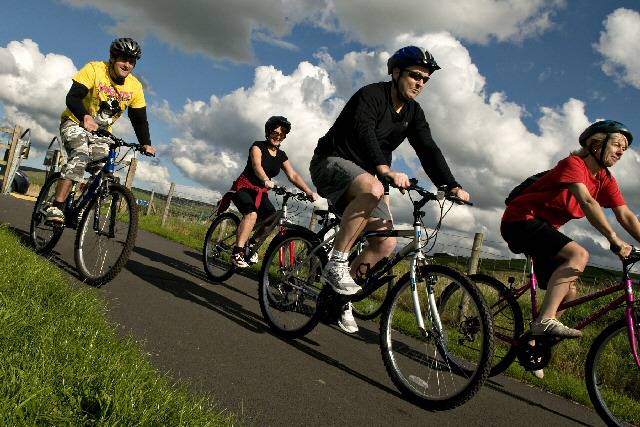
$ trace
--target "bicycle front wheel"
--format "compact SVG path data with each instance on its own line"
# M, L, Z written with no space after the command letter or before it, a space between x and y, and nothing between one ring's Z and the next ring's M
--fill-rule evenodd
M203 248L203 262L205 271L209 278L216 281L222 281L226 280L232 276L235 270L232 260L233 254L233 248L236 241L238 225L240 221L237 215L230 212L226 212L217 216L213 221L207 232Z
M260 307L265 320L276 333L287 338L296 338L304 336L319 323L318 300L322 286L319 278L326 261L325 253L321 250L314 254L310 254L313 248L319 243L313 233L302 230L287 230L284 234L276 236L271 243L265 254L260 275L259 290L259 297Z
M475 285L465 276L453 269L439 265L427 265L419 269L417 282L413 287L408 274L404 275L392 291L382 317L380 338L382 355L387 372L394 383L407 398L422 407L432 410L444 410L456 407L466 402L480 390L490 371L494 348L492 321L484 300ZM449 304L439 308L437 303L443 291L453 284L458 290L454 298L461 300L462 304Z
M46 210L54 203L56 189L58 182L62 179L59 172L52 175L44 184L39 194L33 210L30 226L30 239L36 253L45 254L51 251L55 246L59 240L65 228L63 224L45 224Z
M587 356L585 367L585 376L587 389L592 403L597 412L608 425L640 425L640 370L634 359L632 343L636 346L635 351L639 351L638 344L640 333L636 327L634 340L630 340L628 327L626 319L620 319L603 330L593 343Z
M75 259L77 268L84 281L93 286L101 286L113 279L121 270L128 260L136 238L138 223L138 211L132 194L127 188L119 184L110 183L106 194L99 194L92 200L84 211L77 230L75 245Z
M524 331L523 316L518 302L510 295L507 287L500 281L490 276L482 274L474 274L469 277L480 291L486 302L492 316L495 339L495 347L490 376L498 375L507 369L516 357L517 351L517 341ZM438 304L439 310L446 312L457 309L462 310L460 304L464 302L464 297L459 293L464 292L457 285L451 284L442 293ZM458 307L447 307L451 304L458 305Z

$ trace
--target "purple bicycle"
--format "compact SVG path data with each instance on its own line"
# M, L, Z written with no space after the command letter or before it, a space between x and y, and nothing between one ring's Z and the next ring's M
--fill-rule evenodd
M597 412L608 425L640 424L640 312L636 306L633 282L630 276L630 268L640 260L640 249L633 248L631 255L622 261L622 275L618 284L600 290L561 304L558 310L564 310L608 296L613 299L587 317L581 320L573 327L580 330L600 319L614 310L623 308L623 317L605 327L595 339L590 347L585 364L585 379L589 396ZM532 263L529 258L530 273L528 282L520 287L514 286L514 278L510 277L508 287L498 280L488 275L477 274L470 277L482 292L493 316L495 341L495 350L490 376L496 375L506 370L516 357L526 370L533 371L546 367L550 361L553 347L562 340L554 337L534 337L525 331L522 310L517 300L529 291L532 317L538 317L538 285ZM450 285L449 289L443 292L439 303L443 308L458 298L451 298L458 290L456 285ZM472 348L473 334L467 334L468 346ZM473 319L466 319L471 329Z

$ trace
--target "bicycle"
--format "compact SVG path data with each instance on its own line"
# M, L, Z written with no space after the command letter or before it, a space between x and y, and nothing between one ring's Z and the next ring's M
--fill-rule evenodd
M232 251L236 241L237 231L240 221L239 215L232 212L223 212L215 217L206 234L203 249L203 263L205 272L210 279L220 282L229 279L237 269L232 262ZM292 197L301 201L308 201L307 195L300 192L292 192L281 186L276 186L272 189L276 195L283 196L281 207L272 215L263 221L266 225L262 234L253 246L248 249L245 255L246 259L250 259L260 248L276 227L280 226L280 234L283 230L304 227L291 223L288 218L287 204ZM254 230L259 228L259 224L255 225Z
M640 423L639 411L640 407L640 350L637 344L640 340L640 313L636 306L632 280L629 272L634 263L640 261L640 249L633 248L631 255L622 261L623 272L619 283L561 304L557 310L564 310L620 292L624 292L589 316L579 321L573 328L581 330L618 308L625 307L624 317L608 325L594 340L588 352L585 367L585 380L590 399L600 417L609 425L623 425L625 414L632 413L636 418L631 422ZM472 276L479 287L484 289L484 294L494 318L496 348L491 375L496 375L507 369L516 357L524 368L531 371L545 368L550 362L553 347L563 339L540 336L532 336L529 332L525 333L522 310L517 300L529 291L533 320L538 316L537 292L538 285L532 262L528 258L529 280L523 285L515 288L513 276L509 278L509 287L493 277L485 275ZM446 305L447 301L441 301L441 305ZM452 294L456 289L450 288Z
M60 172L52 174L45 182L37 198L32 214L30 228L30 240L36 252L40 254L47 254L53 249L61 237L65 228L76 229L74 256L77 269L83 281L91 286L102 286L117 276L127 261L135 242L138 224L138 212L134 197L129 189L119 183L119 179L113 175L117 164L117 147L127 147L143 152L142 145L128 143L105 130L99 130L93 134L109 140L109 152L106 157L88 162L86 169L91 175L83 189L78 189L78 183L74 182L71 191L65 200L64 209L65 223L61 224L45 222L46 209L53 204L58 181L62 179ZM76 199L76 192L82 193Z
M415 179L409 189L422 197L413 202L414 226L412 230L393 230L366 232L362 238L377 236L411 237L412 241L391 258L380 263L368 271L362 291L350 296L342 296L335 293L330 286L323 286L319 278L326 262L332 238L320 242L317 235L306 229L289 230L275 237L266 252L259 279L259 300L261 311L267 323L276 334L291 339L304 336L320 322L335 323L346 303L361 301L389 282L391 269L405 258L410 259L410 269L394 285L385 300L380 325L380 348L386 371L397 388L411 401L425 408L436 410L450 409L464 403L477 393L488 376L493 353L493 329L489 311L479 291L467 277L450 267L428 263L423 251L423 206L431 200L440 203L440 220L431 238L435 238L444 216L444 200L462 203L460 199L443 193L433 194L418 186ZM437 309L437 296L451 283L455 283L465 290L466 310L447 313ZM457 343L467 332L460 328L469 315L478 320L474 331L479 338L477 351L471 353ZM279 262L281 250L288 252L293 247L296 254L285 258L285 265Z

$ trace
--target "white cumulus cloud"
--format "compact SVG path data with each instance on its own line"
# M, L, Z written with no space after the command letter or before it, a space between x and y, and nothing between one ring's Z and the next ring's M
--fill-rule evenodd
M594 45L595 49L604 56L602 67L603 72L609 76L613 77L620 82L640 89L640 42L640 12L623 8L619 8L612 13L603 21L604 29L601 33L598 43Z

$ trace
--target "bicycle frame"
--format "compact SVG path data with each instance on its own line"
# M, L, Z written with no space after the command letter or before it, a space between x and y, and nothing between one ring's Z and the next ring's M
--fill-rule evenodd
M629 268L630 264L623 261L623 274L620 283L561 304L557 310L560 311L583 304L590 301L596 300L619 291L624 290L624 294L615 299L589 316L583 319L576 324L575 329L581 330L590 324L605 316L609 312L625 304L625 317L627 321L629 339L632 354L637 365L640 369L640 357L637 347L637 341L635 332L636 326L634 311L635 295L633 291L633 283L629 274ZM537 292L538 286L532 260L528 258L530 269L530 277L528 282L522 286L516 289L511 288L511 296L517 300L529 290L531 291L530 298L531 303L532 317L537 318L539 314L537 300ZM518 344L520 341L496 332L495 336L503 341L507 342L511 345ZM505 297L501 297L496 303L494 307L504 302Z
M101 163L106 162L101 170L90 178L89 184L79 199L75 201L75 186L78 184L74 182L74 187L67 198L65 205L65 226L75 229L77 227L79 216L83 209L88 205L90 201L94 199L98 190L104 181L105 177L111 177L115 170L117 153L114 146L110 145L108 155L104 158L92 161L87 164L87 168ZM96 231L99 221L99 210L96 210L96 217L94 223L94 228ZM109 229L109 236L113 238L113 222L112 220ZM113 200L117 205L117 200Z

